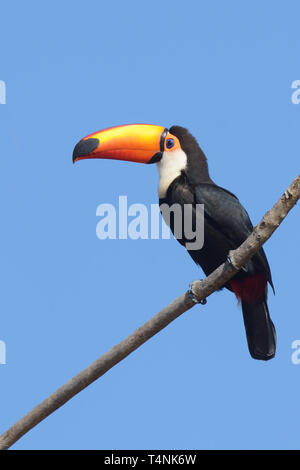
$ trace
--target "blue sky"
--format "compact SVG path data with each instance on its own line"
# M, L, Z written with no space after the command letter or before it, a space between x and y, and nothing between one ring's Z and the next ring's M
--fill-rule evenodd
M96 207L101 203L116 203L119 195L127 195L129 204L137 202L149 205L157 202L157 169L153 166L113 161L91 160L72 165L72 149L80 138L99 129L120 124L143 122L167 126L184 125L196 136L208 159L211 176L218 184L236 193L256 224L299 172L299 143L300 105L292 104L292 82L300 78L299 2L219 1L101 1L7 2L1 5L1 48L0 79L5 81L7 89L6 105L0 105L1 279L0 316L0 339L6 343L8 364L0 365L0 431L4 430L44 398L126 336L186 289L191 281L204 276L175 240L99 240L96 236ZM270 293L269 306L278 334L277 358L267 363L252 360L248 353L241 312L233 295L224 291L211 295L206 306L196 306L17 442L13 449L252 449L299 448L299 387L300 367L291 363L292 342L300 338L299 297L299 208L295 208L265 246L271 267L277 295Z

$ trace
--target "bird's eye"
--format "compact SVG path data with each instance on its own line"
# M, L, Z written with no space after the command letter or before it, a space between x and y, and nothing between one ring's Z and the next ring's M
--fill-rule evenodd
M167 138L166 144L166 148L171 149L174 145L174 139L170 138L168 140Z

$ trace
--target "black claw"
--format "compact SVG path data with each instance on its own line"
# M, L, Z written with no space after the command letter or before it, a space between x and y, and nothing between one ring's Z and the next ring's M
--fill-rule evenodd
M229 264L233 265L232 260L230 256L231 255L228 255L226 260Z

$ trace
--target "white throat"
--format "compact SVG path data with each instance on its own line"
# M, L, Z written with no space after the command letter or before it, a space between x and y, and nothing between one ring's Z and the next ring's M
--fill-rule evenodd
M159 179L158 192L159 198L164 198L171 183L180 175L182 170L186 167L187 163L187 157L185 153L182 149L176 149L176 150L163 153L163 157L157 164L159 175Z

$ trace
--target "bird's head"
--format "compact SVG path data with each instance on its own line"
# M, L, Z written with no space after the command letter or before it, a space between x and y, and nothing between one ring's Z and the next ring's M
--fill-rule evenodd
M162 126L143 124L130 124L121 126L113 127L96 132L85 137L76 144L73 153L73 162L85 159L115 159L148 164L157 163L160 177L159 190L159 196L163 198L169 186L182 172L186 172L196 183L197 175L202 174L203 178L209 177L207 167L206 158L199 146L196 140L185 128L178 126L173 126L169 129Z

